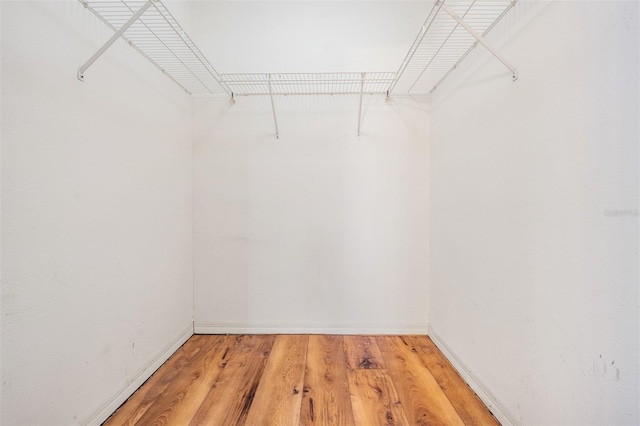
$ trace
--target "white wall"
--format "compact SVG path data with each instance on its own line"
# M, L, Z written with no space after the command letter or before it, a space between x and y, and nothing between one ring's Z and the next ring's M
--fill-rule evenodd
M281 1L227 1L203 0L190 3L192 15L188 31L199 47L220 73L292 72L357 72L396 71L400 65L432 6L432 1L342 1Z
M195 100L194 113L196 122L194 156L195 210L195 304L196 331L205 332L426 332L428 231L428 124L425 103L409 99L386 102L381 97L365 97L362 137L356 137L358 96L276 97L281 139L275 139L269 97L241 98L232 106L227 101Z
M78 424L103 408L102 415L117 407L116 394L121 398L152 368L190 333L192 314L192 154L190 140L190 98L124 42L119 42L86 73L86 83L76 80L76 70L110 35L110 30L76 0L57 2L2 1L2 424Z
M508 71L483 51L466 63L435 94L432 101L431 190L431 276L430 323L434 332L494 395L517 422L528 424L639 424L638 242L639 41L638 2L625 1L581 2L521 2L507 19L504 28L514 24L514 31L497 30L494 38L502 53L520 68L520 80L512 84ZM628 209L622 216L610 216L608 212Z
M276 141L269 98L239 98L235 106L223 101L194 100L195 134L195 268L196 332L266 332L270 331L345 332L426 332L428 209L428 119L424 100L400 100L387 103L382 98L366 97L362 137L357 138L358 96L298 97L276 97L281 137ZM268 2L194 2L191 30L201 49L220 72L394 71L398 67L428 11L428 5L416 2Z

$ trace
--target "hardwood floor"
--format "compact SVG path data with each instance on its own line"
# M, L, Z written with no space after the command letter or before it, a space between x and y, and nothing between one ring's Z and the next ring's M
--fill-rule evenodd
M316 335L194 335L124 404L107 420L106 425L356 425L495 425L499 424L429 338L425 336L350 336Z

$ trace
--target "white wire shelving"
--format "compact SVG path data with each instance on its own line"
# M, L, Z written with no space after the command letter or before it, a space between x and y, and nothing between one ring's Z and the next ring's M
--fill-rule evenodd
M362 98L364 94L379 95L388 95L390 86L394 83L395 72L366 72L356 73L257 73L221 74L221 80L232 92L232 96L270 95L270 97L277 139L279 134L274 98L278 95L318 95L351 94L360 96L358 119L358 130L356 134L360 135L362 111Z
M188 93L231 94L230 90L220 80L220 76L162 2L158 0L79 0L82 4L115 31L115 35L78 70L78 78L83 80L85 72L117 39L121 37Z
M485 47L513 73L514 81L518 77L517 70L483 39L493 28L515 5L518 0L437 0L426 19L408 52L397 73L396 81L392 85L390 91L395 94L420 93L432 93L458 66L477 45L481 44Z
M219 74L186 33L161 0L78 0L113 30L114 34L78 71L78 78L84 81L84 72L117 40L121 37L189 94L226 94L233 99L237 96L270 95L276 135L279 136L274 95L301 95L346 94L359 95L358 132L360 136L362 110L362 99L364 94L379 95L429 93L436 89L479 43L513 73L513 80L517 79L518 71L484 39L486 35L515 4L518 0L436 0L422 27L397 72L270 73Z
M222 74L221 79L231 90L236 95L294 95L307 94L311 95L322 94L386 94L390 86L395 80L395 72L368 72L362 73L354 72L348 73L342 72L340 73L263 73Z

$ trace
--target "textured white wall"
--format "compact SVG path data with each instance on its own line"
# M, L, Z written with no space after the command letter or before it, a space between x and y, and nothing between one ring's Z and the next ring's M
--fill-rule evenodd
M494 33L501 51L520 68L520 80L512 84L507 69L483 52L470 58L432 98L431 201L431 254L430 323L437 334L502 403L516 421L526 424L639 424L638 229L639 55L638 2L625 1L579 2L521 2L504 23L508 26L519 20L512 31ZM623 216L609 216L607 212L621 210Z
M76 424L85 420L132 380L167 346L186 332L192 320L192 154L190 140L190 98L125 43L119 42L86 73L86 83L76 80L76 70L110 35L110 30L77 1L73 1L2 2L2 415L1 424Z
M275 140L269 97L240 98L234 106L225 101L195 101L194 181L195 185L195 311L196 331L410 332L426 332L428 232L428 120L424 102L365 97L362 138L356 137L358 96L290 97L276 97L281 137Z
M406 54L432 6L432 1L279 1L228 1L204 0L190 3L192 15L188 30L199 47L220 73L249 72L285 72L396 71Z
M385 103L384 99L366 97L362 138L356 138L358 96L308 97L276 97L281 139L275 139L269 98L241 98L231 107L225 101L195 102L195 264L196 330L205 331L409 331L425 331L427 288L428 119L424 101L401 100ZM193 2L191 31L199 46L220 72L394 71L402 60L430 6L417 2L294 2L288 1L208 2Z

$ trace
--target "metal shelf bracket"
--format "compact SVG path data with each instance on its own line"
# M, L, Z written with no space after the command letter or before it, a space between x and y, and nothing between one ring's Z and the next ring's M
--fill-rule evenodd
M365 73L361 73L360 92L359 110L358 115L358 123L357 136L360 136L361 125L362 109L363 93L364 89L364 85Z
M271 80L271 74L268 74L268 84L269 92L271 103L273 116L274 120L276 136L276 139L279 139L279 135L277 119L276 115L272 89Z
M441 8L459 24L481 44L497 59L507 67L512 73L514 82L518 79L518 70L495 49L479 34L459 16L442 0L438 0L438 3L441 3Z
M105 53L108 48L126 32L147 10L152 4L152 0L147 0L139 10L119 29L116 32L89 60L78 69L77 73L77 77L80 81L84 81L84 73L97 59ZM84 3L85 7L89 7L87 3Z

